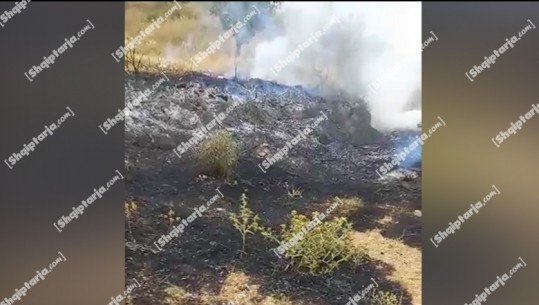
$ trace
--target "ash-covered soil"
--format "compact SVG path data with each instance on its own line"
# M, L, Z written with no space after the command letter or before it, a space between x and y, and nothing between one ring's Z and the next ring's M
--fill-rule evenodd
M183 287L190 293L186 304L205 304L200 294L220 295L224 281L231 270L242 270L260 287L259 292L266 295L284 294L293 300L293 304L345 304L348 298L369 284L371 278L375 278L382 288L394 291L403 296L403 304L414 304L419 297L409 284L394 280L395 265L374 258L358 266L346 266L326 276L316 277L300 274L285 268L286 263L267 250L276 246L255 238L248 246L248 255L240 255L240 236L228 220L228 212L237 212L241 193L247 191L251 209L260 215L264 224L276 229L287 220L291 210L307 213L324 210L332 196L361 197L366 204L366 209L348 218L359 233L379 230L384 238L398 240L407 247L421 250L421 170L417 168L397 169L381 179L375 171L385 162L390 162L400 142L405 142L417 135L420 131L403 131L383 134L370 127L370 115L364 102L343 93L319 96L299 86L291 87L257 79L243 80L230 80L197 73L171 76L153 92L148 100L126 112L126 163L129 170L128 199L139 203L139 208L131 226L132 236L126 232L126 279L142 276L145 282L141 290L135 293L134 304L162 304L163 290L168 284ZM173 149L191 138L195 130L205 125L234 103L239 103L215 130L225 128L232 132L240 151L238 166L227 181L206 176L196 164L193 148L179 158ZM190 226L183 235L166 245L163 252L155 253L150 249L161 234L166 234L169 230L163 217L171 209L181 218L186 217L215 194L218 187L226 197L215 204ZM291 149L286 157L263 173L259 165L265 158L273 155L304 128L320 118L323 112L328 118ZM163 75L144 75L126 77L126 102L131 101L158 81ZM290 199L284 185L293 185L304 190L302 198Z

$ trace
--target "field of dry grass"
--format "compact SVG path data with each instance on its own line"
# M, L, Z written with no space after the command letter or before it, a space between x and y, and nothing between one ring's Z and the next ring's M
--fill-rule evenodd
M222 34L223 30L218 18L210 14L204 4L192 2L182 2L182 9L176 12L154 32L143 40L136 48L136 61L142 57L140 71L146 71L153 70L161 65L170 67L176 70L209 71L223 74L233 70L234 64L235 44L233 39L226 40L218 51L210 56L197 66L193 65L190 59L200 51L205 49ZM130 40L149 25L153 19L163 15L172 5L168 2L163 3L153 2L126 2L126 8L125 25L126 41ZM128 70L132 70L129 66Z

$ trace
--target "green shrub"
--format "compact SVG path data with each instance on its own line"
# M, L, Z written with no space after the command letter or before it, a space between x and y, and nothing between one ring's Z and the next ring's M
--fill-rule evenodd
M199 162L208 172L210 174L223 177L228 177L235 166L238 158L236 144L231 134L225 130L219 130L201 143L199 148L198 155Z
M394 293L388 292L378 291L371 296L369 304L372 305L400 305L401 303L401 299L397 297Z
M351 245L350 240L351 225L344 217L340 217L321 222L316 220L321 215L315 212L312 216L313 221L304 215L300 215L296 211L292 211L290 218L290 225L282 225L281 239L283 243L288 245L286 248L285 257L289 258L293 264L301 270L306 270L313 275L319 275L326 274L333 271L342 263L348 261L356 261L361 258L360 252Z
M239 214L231 213L230 218L234 227L239 231L242 237L242 250L245 254L246 235L259 233L266 239L281 244L274 252L282 254L291 261L291 265L297 268L299 272L306 271L315 276L330 273L344 262L357 262L363 257L362 251L351 245L350 235L352 228L350 223L343 217L339 217L329 220L324 220L320 213L312 213L312 220L306 216L299 214L295 211L290 212L290 225L281 225L280 239L275 236L271 229L261 225L259 216L249 209L246 195L242 194Z
M248 234L254 234L258 232L266 232L266 229L260 225L260 217L247 207L248 199L244 192L241 197L241 204L239 214L231 213L229 218L236 229L240 232L242 239L242 252L245 253L246 238Z

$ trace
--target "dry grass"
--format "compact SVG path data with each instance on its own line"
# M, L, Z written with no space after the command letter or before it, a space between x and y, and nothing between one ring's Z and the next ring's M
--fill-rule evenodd
M376 221L378 225L377 227L384 231L386 234L391 234L391 237L398 238L402 238L416 235L417 238L421 238L413 231L421 222L420 217L415 213L421 210L415 210L416 207L410 206L381 205L380 208L384 210L384 216Z
M197 157L199 162L204 169L208 171L209 174L226 178L230 175L238 160L238 154L237 145L232 135L229 131L224 129L216 131L212 134L201 143L197 150Z
M362 199L358 197L354 197L344 198L335 197L331 203L338 203L338 205L335 210L335 213L339 215L340 216L348 217L358 212L362 209L363 209L365 205Z
M188 297L188 295L184 289L180 287L176 286L170 286L165 289L164 294L165 292L164 304L171 305L179 305L184 303Z
M293 303L287 296L282 295L272 296L262 295L259 290L259 285L252 284L249 276L242 272L237 271L235 272L230 272L224 282L219 296L221 300L227 304L230 300L236 305L300 305L302 304L297 302Z
M364 248L366 252L372 259L382 261L392 266L395 270L389 275L387 279L400 283L412 296L412 303L417 305L422 304L421 279L421 264L422 258L420 249L413 248L398 240L387 238L382 235L379 230L375 229L367 232L353 232L352 237L354 244Z
M232 71L234 66L235 43L233 39L226 40L218 51L205 59L197 67L191 63L190 58L199 52L206 50L211 42L215 41L224 31L217 17L210 14L204 4L192 2L182 2L182 9L176 12L147 37L136 47L137 53L144 56L141 63L140 71L164 70L161 64L168 66L167 70L178 71L188 70L203 71L210 71L216 73L226 73ZM167 3L145 2L127 2L125 8L125 31L126 37L134 37L151 23L152 19L164 16L165 12L172 7L171 1Z
M304 190L299 187L295 187L294 185L288 185L288 183L285 183L285 187L287 191L288 197L293 199L296 198L302 198L303 191Z
M206 305L226 304L241 305L301 305L304 303L293 302L287 297L283 295L263 295L259 290L259 285L252 284L251 278L241 271L235 271L229 273L224 282L218 295L210 293L206 291L201 291L195 294L188 293L185 289L174 285L167 287L164 291L164 295L163 304L170 305L185 305L189 304Z
M258 286L250 283L250 279L245 273L241 272L230 272L224 282L220 293L220 297L224 300L233 302L237 305L242 305L253 304L257 297Z

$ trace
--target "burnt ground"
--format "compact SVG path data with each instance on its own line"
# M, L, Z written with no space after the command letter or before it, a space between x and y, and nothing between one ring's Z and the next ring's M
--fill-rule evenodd
M409 269L420 270L421 234L421 218L416 214L421 208L421 175L414 177L402 175L411 172L404 169L395 171L401 174L380 180L373 171L392 155L392 136L384 135L374 143L354 146L340 143L331 143L316 150L300 146L293 148L287 160L275 164L264 175L257 166L263 159L250 143L243 145L237 166L232 176L225 180L206 176L196 164L192 155L186 154L180 160L170 148L131 140L126 141L126 158L133 165L128 183L128 201L136 201L138 209L130 219L131 232L126 228L126 284L135 278L143 285L132 294L132 303L138 305L166 304L164 290L171 286L180 286L186 291L178 304L225 304L230 298L230 274L240 272L246 275L248 283L231 283L241 292L243 285L257 288L257 295L244 304L283 304L344 305L350 297L371 283L371 277L380 285L379 290L392 291L402 297L402 304L421 304L421 278L410 275ZM280 259L269 250L277 246L251 234L248 239L246 255L241 253L241 237L228 219L229 213L238 211L240 195L247 192L250 208L260 216L264 225L276 230L287 221L291 210L309 214L313 211L324 211L332 197L361 197L366 207L347 218L354 226L358 243L369 248L368 255L362 263L355 265L344 265L330 274L316 277L288 268L286 260ZM213 205L180 236L167 244L162 252L155 253L153 243L162 235L171 231L164 217L172 209L177 217L184 218L216 194L216 187L224 194L224 198ZM284 186L287 182L304 190L302 198L290 199ZM269 303L265 296L287 295L288 303ZM399 250L417 252L420 257L411 263L407 260L408 253ZM366 245L367 238L378 238ZM383 249L378 244L390 245ZM334 168L347 168L343 172ZM251 139L257 143L258 136Z

